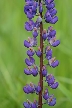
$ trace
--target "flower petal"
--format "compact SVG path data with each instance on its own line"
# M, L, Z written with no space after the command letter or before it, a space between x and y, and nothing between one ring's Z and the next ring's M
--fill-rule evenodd
M56 40L52 45L54 47L58 46L60 44L60 40Z
M59 65L59 61L57 60L50 65L54 68Z

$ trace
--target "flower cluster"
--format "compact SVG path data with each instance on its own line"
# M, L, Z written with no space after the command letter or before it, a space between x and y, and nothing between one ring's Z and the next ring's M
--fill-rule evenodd
M50 74L46 76L46 82L48 83L48 87L49 85L52 89L56 89L58 86L58 82L55 82L55 79L53 75L51 74Z
M48 89L46 89L43 94L43 97L46 101L45 105L46 104L48 104L50 106L54 106L56 103L56 98L54 98L54 95L49 95Z
M57 12L58 11L54 8L55 6L54 0L45 0L45 3L47 10L44 17L46 22L49 23L54 24L58 21L58 17L56 16L55 16Z
M37 100L34 100L34 102L30 102L27 98L27 102L24 102L23 104L25 108L37 108L38 107L38 103Z
M27 84L26 87L25 85L23 89L25 93L29 94L30 93L35 93L36 91L36 95L37 93L38 95L41 90L40 83L38 83L38 86L37 86L32 83L28 84L30 85Z
M55 59L57 58L55 57L53 57L52 52L53 54L51 47L52 45L52 47L56 47L60 44L60 40L57 40L56 37L56 30L53 29L53 26L48 27L47 31L46 29L43 29L42 32L42 37L43 41L44 41L48 40L47 41L49 44L45 49L43 53L42 50L38 45L37 38L39 34L40 26L41 23L43 23L43 18L45 21L45 23L55 24L58 20L58 17L56 16L57 10L55 9L55 5L54 0L44 0L43 2L39 2L34 0L25 0L26 3L24 7L24 12L26 15L28 19L27 23L26 21L25 24L25 28L27 31L32 33L32 37L28 37L28 40L24 40L24 45L27 49L28 48L27 52L26 52L28 56L29 57L25 59L25 62L27 66L28 67L24 69L24 73L27 75L31 75L35 77L39 74L40 71L38 67L35 62L35 59L32 57L36 54L39 58L44 54L45 54L45 58L48 62L48 64L47 65L43 65L42 67L42 71L41 72L42 76L46 78L45 81L48 85L50 88L55 89L58 87L59 83L55 81L55 79L53 75L48 73L47 66L53 67L54 68L58 66L59 65L59 61ZM39 94L40 93L42 89L40 85L40 82L38 82L38 85L36 85L31 82L32 83L28 84L27 85L23 87L23 90L26 94L33 93L31 94L36 93L38 96ZM54 95L49 95L49 92L47 88L46 90L45 88L44 93L42 93L42 98L45 99L46 103L42 103L42 105L44 104L48 104L50 106L54 106L56 103L56 98L54 98ZM42 106L36 101L38 100L34 100L34 102L30 102L27 98L27 102L24 102L23 105L25 108L38 108L38 106ZM40 14L43 12L43 5L45 5L46 9L47 9L45 14L44 17ZM35 23L34 21L33 21L34 16L38 16ZM39 50L34 50L34 46L35 48L37 45L38 49ZM42 44L44 43L40 43L40 45Z

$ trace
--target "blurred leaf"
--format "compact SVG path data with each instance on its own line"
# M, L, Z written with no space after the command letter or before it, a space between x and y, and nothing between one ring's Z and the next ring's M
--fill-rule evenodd
M4 100L1 104L0 102L0 108L4 108L3 107L5 108L6 106L9 102L8 100Z
M65 86L58 81L59 83L59 87L58 87L61 92L72 102L72 93L66 88L65 87Z
M1 68L0 69L3 76L5 80L5 84L7 87L7 91L12 98L17 102L17 98L15 96L15 90L13 82L12 84L12 79L9 72L8 71L5 66L1 58L0 59L0 64Z
M72 79L64 77L60 77L59 75L59 77L57 76L56 78L61 81L69 84L72 84Z

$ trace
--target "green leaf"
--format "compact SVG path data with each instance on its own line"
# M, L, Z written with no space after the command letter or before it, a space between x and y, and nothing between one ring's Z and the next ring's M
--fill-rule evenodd
M62 84L58 81L59 83L59 87L58 87L61 92L72 102L72 93Z
M55 78L59 79L57 80L70 84L72 84L72 79L64 77L59 77L61 76Z
M0 66L1 66L0 70L3 76L5 81L5 86L8 88L6 89L10 96L17 102L17 99L15 95L15 90L14 85L12 81L12 79L9 72L8 71L1 58L0 59Z

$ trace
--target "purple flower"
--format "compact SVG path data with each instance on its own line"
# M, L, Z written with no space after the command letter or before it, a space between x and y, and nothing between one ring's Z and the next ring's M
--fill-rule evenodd
M38 35L38 31L36 27L34 27L33 33L32 33L34 38L36 38Z
M40 84L39 82L37 87L36 85L35 88L36 94L40 94L39 93L41 90Z
M49 95L48 102L49 107L50 106L54 106L56 103L56 99L55 97L54 99L52 94L50 97Z
M48 83L48 87L49 85L52 89L56 89L58 86L59 85L58 82L55 82L55 79L53 75L51 74L50 74L46 76L46 82Z
M38 108L38 103L35 99L33 103L31 103L31 108Z
M27 0L25 1L27 5L32 6L33 4L33 0Z
M28 88L29 93L34 93L35 91L34 84L32 83L31 82Z
M58 60L54 60L56 61L52 62L51 66L54 68L59 65L59 61Z
M45 66L43 66L42 70L42 74L44 78L47 74L47 70Z
M24 102L23 105L25 108L30 108L30 104L28 102Z
M32 66L35 62L34 58L33 57L29 57L29 59L27 58L26 57L25 62L28 66Z
M38 67L37 66L33 66L35 67L31 69L32 73L32 74L34 77L38 75Z
M52 74L48 74L50 75L46 76L46 80L49 86L53 84L54 84L55 80L54 76Z
M41 50L40 46L39 48L38 46L38 51L35 51L37 56L40 57L42 53Z
M46 101L49 97L49 93L47 88L44 92L43 97Z
M28 69L24 69L24 73L27 75L31 75L32 71L31 73L31 68L29 66Z
M35 92L35 88L33 83L30 83L30 85L27 84L23 89L25 93L29 94L30 93L34 93Z
M28 87L28 85L24 87L23 90L25 93L29 94Z
M28 13L27 11L27 18L31 19L35 16L32 14L32 10L30 8Z
M47 46L45 50L46 56L45 56L47 60L51 59L52 57L52 49L50 49L50 46Z
M35 38L30 38L30 44L33 48L34 47L37 45L37 39Z
M25 5L24 7L24 11L26 15L28 11L29 11L30 7L29 5Z
M50 36L52 37L56 35L56 31L55 30L51 30L49 33Z
M48 14L45 18L45 22L50 23L50 22L52 19L51 15Z
M55 0L45 0L45 3L48 4L54 1Z
M53 67L54 68L59 65L59 61L54 59L56 58L55 57L50 59L49 60L49 65Z
M50 86L52 89L56 89L58 87L59 83L57 82L56 82Z
M29 56L33 56L35 53L34 49L33 48L29 48L31 49L27 51L27 55Z
M48 4L47 3L46 7L48 10L53 9L55 7L55 3L53 2Z
M53 42L52 46L55 47L59 45L60 44L60 40L55 40L57 41Z
M58 11L54 8L55 9L51 9L49 10L51 17L55 16L57 12Z
M43 12L43 10L42 3L40 3L39 9L39 13Z
M37 20L39 19L37 18L36 22L34 24L34 28L35 26L38 30L40 26L40 24Z
M24 42L24 46L28 48L31 47L35 47L37 44L37 39L36 38L32 38L28 37L28 41L25 40Z
M46 40L47 36L46 28L45 30L44 28L42 36L44 41Z
M49 26L47 32L51 32L53 30L53 26Z
M33 1L26 1L26 4L24 8L24 11L27 16L27 18L31 19L34 18L35 14L36 14L37 10L38 3Z
M29 22L25 22L25 29L28 31L32 31L34 27L34 22L31 20L27 21Z
M31 47L30 42L26 40L24 40L24 46L28 48Z
M56 15L55 18L54 16L50 22L51 24L55 24L58 20L58 17Z

